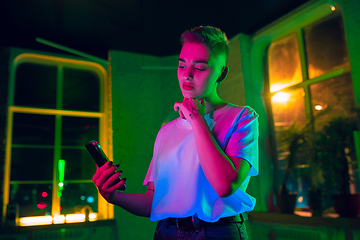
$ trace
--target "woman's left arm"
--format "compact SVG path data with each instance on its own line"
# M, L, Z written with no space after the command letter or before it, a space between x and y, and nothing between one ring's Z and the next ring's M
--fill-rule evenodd
M228 157L219 146L212 134L204 119L200 114L192 118L191 124L193 128L194 135L198 152L200 163L204 173L209 182L220 198L229 196L237 190L245 179L250 170L250 164L245 160L239 157Z
M204 114L204 109L201 109L201 103L196 99L191 99L180 103L176 103L174 107L176 111L179 110L180 115L188 121L189 121L192 126L193 130L201 167L207 179L218 195L220 197L225 197L229 196L237 190L245 179L250 170L250 164L242 158L232 156L228 157L220 147L213 136L203 116Z

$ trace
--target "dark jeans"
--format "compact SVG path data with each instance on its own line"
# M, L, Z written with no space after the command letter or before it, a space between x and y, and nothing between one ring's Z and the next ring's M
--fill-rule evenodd
M173 225L168 225L166 220L162 220L158 222L153 240L183 240L181 239L202 240L249 240L246 230L245 223L233 223L225 225L217 226L207 226L197 231L190 229L179 229Z

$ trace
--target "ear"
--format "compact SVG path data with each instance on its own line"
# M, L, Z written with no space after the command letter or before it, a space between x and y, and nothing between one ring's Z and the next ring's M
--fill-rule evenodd
M218 82L219 84L225 79L227 75L229 70L228 66L224 66L226 67L223 67L222 72L220 76L217 80L217 84Z

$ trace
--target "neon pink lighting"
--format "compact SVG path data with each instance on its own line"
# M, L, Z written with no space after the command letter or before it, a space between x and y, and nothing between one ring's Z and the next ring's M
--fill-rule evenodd
M41 203L37 204L37 206L39 209L43 209L47 207L47 204L43 202L39 202Z
M45 197L43 198L47 197L47 192L42 192L42 197Z

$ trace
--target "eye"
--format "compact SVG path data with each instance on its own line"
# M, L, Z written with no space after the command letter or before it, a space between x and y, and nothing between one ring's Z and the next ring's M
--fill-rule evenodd
M207 69L203 68L196 68L197 71L205 71Z
M182 65L179 65L178 68L180 69L184 69L186 67Z

